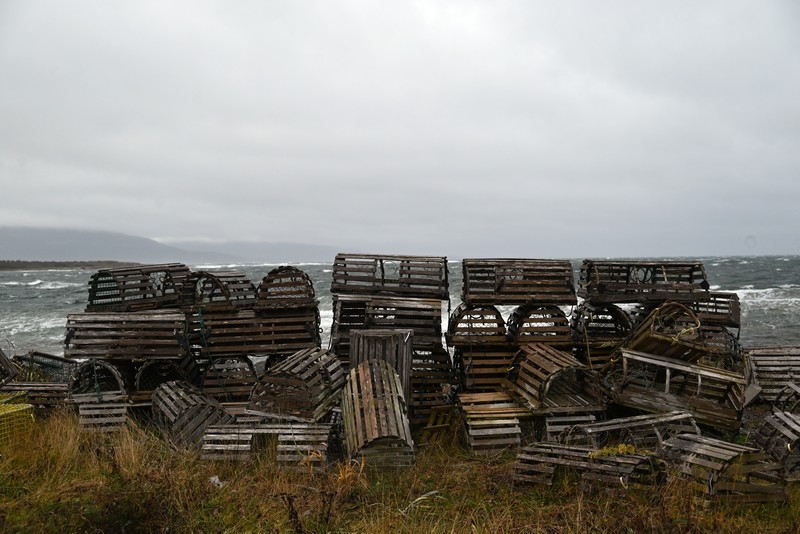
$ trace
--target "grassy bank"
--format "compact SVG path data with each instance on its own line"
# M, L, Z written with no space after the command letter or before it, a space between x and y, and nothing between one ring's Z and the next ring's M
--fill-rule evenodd
M196 532L303 532L517 532L530 531L553 532L794 532L800 522L800 490L791 486L788 505L708 507L693 497L685 483L672 481L657 489L583 492L575 482L564 478L553 490L513 487L513 455L490 460L472 458L454 443L420 451L415 468L393 473L364 472L357 464L341 464L322 474L280 472L267 456L243 465L202 462L195 452L176 449L153 429L134 426L111 437L81 432L76 417L66 412L37 423L32 433L4 446L0 463L0 530L7 532L147 532L151 531Z

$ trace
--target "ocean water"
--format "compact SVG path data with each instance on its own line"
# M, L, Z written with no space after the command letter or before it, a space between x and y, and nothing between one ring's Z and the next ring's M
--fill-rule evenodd
M670 260L703 262L713 291L737 292L741 302L742 326L739 332L740 340L745 347L787 345L800 345L800 256L757 256L749 257L670 258ZM35 350L62 355L67 314L83 312L87 302L89 277L95 272L90 270L64 270L0 271L0 346L9 356ZM323 346L327 346L332 322L331 265L326 263L295 264L311 277L319 302L323 332ZM191 270L233 270L244 272L256 286L276 264L243 265L193 265ZM461 282L461 262L451 261L448 268L451 294L450 309L460 304ZM575 260L576 282L581 260ZM446 329L446 307L442 321ZM505 314L511 309L502 309Z

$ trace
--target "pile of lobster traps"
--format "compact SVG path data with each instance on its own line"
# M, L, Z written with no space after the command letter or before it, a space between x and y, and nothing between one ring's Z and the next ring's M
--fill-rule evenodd
M576 472L584 483L625 487L657 484L672 475L695 479L702 494L712 500L758 502L784 499L783 482L798 477L800 461L793 452L800 444L800 352L796 346L743 350L737 339L742 317L736 293L711 292L702 263L662 261L583 261L576 290L573 263L565 260L515 259L464 259L460 303L451 312L448 265L445 257L338 254L331 269L332 321L329 349L321 348L319 304L310 277L299 269L287 265L271 270L257 286L237 271L192 271L179 263L103 270L91 277L87 310L67 316L64 358L34 352L8 359L0 351L0 391L24 394L39 409L71 402L87 430L114 432L145 407L164 434L178 446L198 448L205 459L246 461L270 447L284 468L314 470L343 455L377 469L414 466L417 447L454 431L475 455L494 456L517 450L516 482L552 485L559 473ZM744 446L719 439L739 431L746 406L759 401L773 404Z

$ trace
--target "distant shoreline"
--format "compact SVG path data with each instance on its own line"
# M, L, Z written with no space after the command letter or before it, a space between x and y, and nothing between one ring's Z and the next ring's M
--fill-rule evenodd
M36 270L81 269L102 269L127 267L140 264L133 262L128 262L104 260L76 261L40 261L18 260L0 260L0 271Z

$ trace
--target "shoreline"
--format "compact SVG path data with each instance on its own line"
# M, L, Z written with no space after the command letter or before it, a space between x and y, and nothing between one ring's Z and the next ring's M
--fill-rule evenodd
M95 269L105 269L127 267L138 265L140 263L108 260L70 261L48 261L26 260L0 260L0 271L44 270Z

